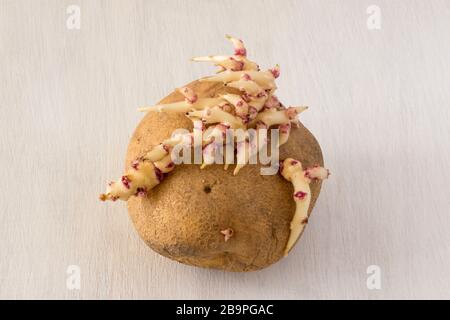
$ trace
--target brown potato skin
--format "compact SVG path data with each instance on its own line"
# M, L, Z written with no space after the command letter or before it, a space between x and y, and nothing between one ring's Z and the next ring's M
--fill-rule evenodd
M236 177L232 175L234 164L226 172L221 165L211 165L202 170L199 165L179 165L145 198L133 197L128 200L129 214L141 238L155 251L164 256L182 263L200 267L222 269L228 271L252 271L264 268L281 259L290 233L290 223L295 210L295 203L292 198L293 186L279 175L261 176L259 165L246 165ZM192 129L192 123L184 114L149 112L143 119L136 129L129 144L126 160L126 170L131 162L170 136L175 129L182 128ZM322 152L319 145L311 133L302 124L299 128L293 127L289 141L280 148L280 159L290 157L300 160L305 167L318 164L323 166ZM232 91L221 84L196 81L188 85L201 97L213 96L220 92ZM310 214L320 192L321 182L313 182L311 186L312 194ZM183 100L182 94L175 91L160 102L167 103ZM233 237L226 243L220 231L231 227L234 231ZM210 192L205 192L205 187L210 188Z

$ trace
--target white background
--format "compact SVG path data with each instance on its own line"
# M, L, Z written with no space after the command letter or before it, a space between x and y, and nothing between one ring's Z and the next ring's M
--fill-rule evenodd
M450 298L450 219L449 215L450 105L450 1L325 1L109 1L18 1L0 0L0 298L293 298L297 299L314 298ZM263 271L239 274L188 267L158 256L139 239L128 217L125 203L100 203L97 198L107 180L121 174L128 140L142 116L135 107L154 103L177 87L213 71L208 65L189 63L188 59L196 55L230 53L232 48L224 38L225 32L245 39L250 57L266 68L280 62L279 96L285 104L308 104L311 109L302 115L302 121L319 140L332 175L326 183L302 240L289 257ZM381 267L382 290L368 290L366 286L366 268L373 264ZM68 30L66 8L71 3L81 7L81 30ZM381 30L368 30L366 8L372 4L379 6L382 14ZM66 289L67 267L73 264L81 267L81 289Z

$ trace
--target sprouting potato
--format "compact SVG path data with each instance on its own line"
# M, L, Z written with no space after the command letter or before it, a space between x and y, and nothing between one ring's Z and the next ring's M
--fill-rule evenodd
M231 271L251 271L266 267L288 254L301 235L320 191L321 180L328 178L329 172L322 167L323 161L320 146L308 130L299 122L298 117L307 107L284 107L274 94L276 87L275 80L281 73L278 65L266 71L260 71L259 66L247 58L247 51L242 41L230 36L226 37L234 45L234 54L230 56L201 56L192 60L210 62L220 68L220 74L200 79L178 89L154 106L143 107L138 110L148 112L137 128L132 138L128 149L125 174L116 181L108 183L106 192L100 195L101 200L127 200L130 215L138 232L145 242L158 253L180 262L196 266L215 268ZM247 129L268 130L279 129L279 142L281 160L279 174L265 176L260 174L261 164L248 165L253 144ZM199 131L203 137L199 140L203 162L201 166L187 165L176 165L171 155L174 148L181 145L189 150L196 146L195 139ZM242 129L245 134L243 139L233 139L235 154L226 150L223 165L214 164L215 153L223 144L228 129ZM177 129L188 129L185 133L171 135ZM236 162L235 170L231 173L225 170ZM266 138L261 142L267 144Z

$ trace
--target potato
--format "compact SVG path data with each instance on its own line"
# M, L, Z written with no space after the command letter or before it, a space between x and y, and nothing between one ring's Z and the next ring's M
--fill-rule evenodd
M146 244L159 254L182 263L200 267L221 269L228 271L252 271L264 268L283 258L290 231L290 225L296 206L293 200L293 185L278 174L266 176L260 175L260 165L248 165L242 168L237 176L233 176L233 169L224 170L223 165L213 164L201 170L199 165L183 165L178 166L166 177L162 183L150 191L147 197L131 197L128 201L129 214L137 231ZM126 160L126 171L133 160L141 156L172 134L175 129L182 128L192 130L192 122L182 113L169 113L148 112L133 134L128 149ZM280 160L291 156L301 161L305 167L323 163L322 153L319 145L313 136L301 123L299 128L292 128L288 142L280 147ZM220 93L234 93L233 88L225 87L220 83L195 81L187 86L195 91L199 97L213 97ZM308 213L310 214L320 192L321 181L311 183L311 202ZM183 100L185 98L176 90L159 103L170 103ZM230 228L234 231L231 238L225 241L225 235L221 232Z

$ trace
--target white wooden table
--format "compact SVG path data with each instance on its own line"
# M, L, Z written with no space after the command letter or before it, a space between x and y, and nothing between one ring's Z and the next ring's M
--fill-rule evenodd
M0 0L0 165L0 298L191 298L195 299L268 298L286 299L329 298L450 298L450 220L449 211L450 147L450 1L369 0L323 1L168 1L74 0L68 1ZM310 224L300 243L288 258L260 272L239 274L193 268L173 262L154 253L139 239L127 215L125 203L101 203L96 199L106 180L120 174L129 137L142 115L135 111L136 107L156 102L174 88L212 72L212 67L187 62L191 56L231 52L230 46L223 37L226 32L245 39L250 56L266 68L280 62L279 96L286 103L304 103L312 107L301 119L320 141L327 165L334 175L325 184ZM379 266L381 273L381 290L369 290L366 284L369 265ZM81 11L80 29L67 29L68 5L78 5ZM68 290L68 265L78 266L81 273L80 289ZM381 10L381 29L369 29L376 18L372 4Z

